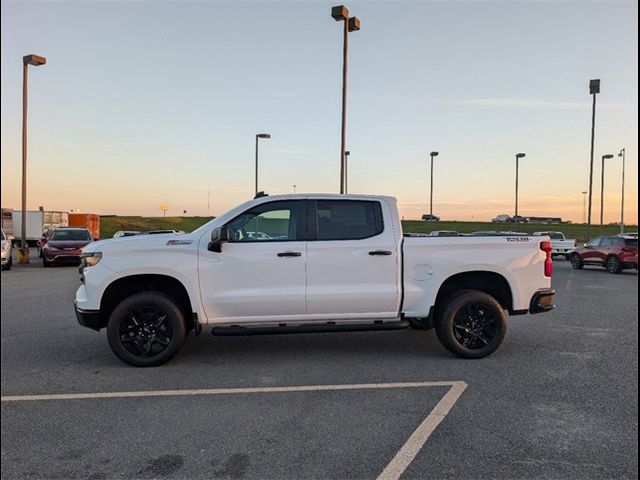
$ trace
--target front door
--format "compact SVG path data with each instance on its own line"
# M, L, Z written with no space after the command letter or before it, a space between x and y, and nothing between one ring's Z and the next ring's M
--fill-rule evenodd
M585 246L585 249L582 255L582 261L586 263L597 263L603 261L603 255L599 249L603 240L603 237L597 237L588 242Z
M306 243L304 237L306 216L304 200L290 201L274 201L253 207L227 223L229 230L230 241L223 243L220 253L207 251L208 235L201 240L199 247L199 275L201 295L208 321L213 323L274 321L285 320L289 317L298 317L306 315L305 283Z

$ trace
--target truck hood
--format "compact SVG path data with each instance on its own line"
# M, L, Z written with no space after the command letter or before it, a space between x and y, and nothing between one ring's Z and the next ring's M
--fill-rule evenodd
M196 243L196 237L192 234L178 234L169 233L165 234L141 235L116 238L97 241L89 244L83 248L83 253L102 252L116 252L137 251L149 249L156 250L163 248L174 248L177 246L188 246Z

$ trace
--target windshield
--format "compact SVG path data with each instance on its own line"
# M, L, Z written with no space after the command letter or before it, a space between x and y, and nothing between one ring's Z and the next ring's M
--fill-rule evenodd
M90 241L91 239L89 232L86 230L57 230L52 233L50 240L53 241Z
M562 233L550 232L549 232L545 234L547 235L553 240L564 240L564 236Z

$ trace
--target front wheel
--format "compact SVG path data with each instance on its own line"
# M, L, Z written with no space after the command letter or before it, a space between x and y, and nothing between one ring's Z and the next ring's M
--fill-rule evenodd
M438 339L447 350L463 358L480 358L488 356L500 346L506 334L506 313L502 306L495 298L483 292L475 290L465 290L446 299L436 319L435 326Z
M613 274L617 274L621 273L622 269L622 266L620 260L615 256L610 256L607 260L605 266L608 272Z
M107 336L110 347L116 356L126 363L134 366L143 367L156 366L167 362L177 354L184 344L186 337L186 331L184 314L172 298L157 292L141 292L128 297L118 304L110 316L107 327Z
M579 270L583 268L583 263L579 255L580 254L575 253L571 255L570 260L573 269Z

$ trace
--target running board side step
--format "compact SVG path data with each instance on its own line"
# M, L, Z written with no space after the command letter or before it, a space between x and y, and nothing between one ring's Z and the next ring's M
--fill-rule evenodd
M213 327L212 334L218 336L268 335L275 334L293 334L316 333L339 332L373 331L384 330L395 330L408 328L411 324L406 320L398 321L378 321L363 323L337 324L333 322L318 324L310 324L290 326L283 324L264 326L253 326L249 327L237 326Z

